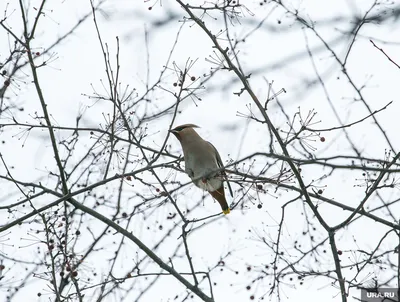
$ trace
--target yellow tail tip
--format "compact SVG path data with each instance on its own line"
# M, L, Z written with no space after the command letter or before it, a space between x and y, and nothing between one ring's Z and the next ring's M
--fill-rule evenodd
M223 212L225 215L230 213L230 208L229 208L225 210L223 210Z

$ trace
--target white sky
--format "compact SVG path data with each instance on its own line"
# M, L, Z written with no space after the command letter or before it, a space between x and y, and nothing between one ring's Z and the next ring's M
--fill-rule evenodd
M274 8L273 4L260 6L258 1L244 1L253 15L246 13L244 19L230 27L232 37L244 37L266 16L265 24L241 44L239 56L243 69L252 73L250 83L261 100L266 100L268 88L265 79L272 81L275 92L283 88L288 92L278 97L290 118L299 110L304 117L310 109L318 113L314 119L321 122L311 127L320 129L339 126L320 84L307 87L307 81L315 79L315 72L307 52L305 36L313 53L314 61L331 100L344 123L350 123L368 115L364 105L354 100L357 96L331 55L311 31L300 27L282 8ZM257 209L258 202L245 201L244 210L234 210L231 214L205 226L189 235L188 240L196 270L202 271L216 264L230 250L224 271L213 271L215 301L248 301L254 293L256 301L269 291L269 279L257 281L248 292L245 287L260 275L255 272L274 259L272 252L256 240L256 234L275 240L282 205L297 195L268 185L269 194L262 196L263 209ZM77 113L86 109L81 126L96 128L104 124L103 113L112 113L111 103L91 101L86 95L93 95L92 85L101 94L107 94L100 81L106 79L103 60L92 17L88 17L75 33L45 56L55 56L39 73L41 87L55 125L74 127ZM165 19L168 11L185 17L184 12L175 1L164 1L147 10L154 2L115 0L103 4L104 16L98 13L97 18L103 42L108 44L113 65L116 52L116 36L120 37L121 87L128 85L140 95L146 90L147 64L144 29L148 29L149 77L150 85L156 81L166 61L182 23L174 20L164 27L153 27L154 22ZM201 94L202 101L184 100L174 125L193 123L200 126L199 134L214 144L223 158L237 160L256 151L268 152L269 136L267 127L239 116L237 112L248 113L246 105L252 102L246 92L239 97L232 94L242 87L231 72L221 71L207 83ZM370 38L399 64L399 22L391 19L382 24L370 23L361 28L348 59L347 70L357 87L365 86L362 92L373 112L393 101L389 108L376 116L398 153L400 146L398 127L400 70L370 43ZM0 133L5 143L0 150L9 166L14 166L13 178L29 182L41 179L43 185L54 187L54 179L48 176L48 170L57 171L47 131L35 130L26 138L17 127ZM351 28L350 17L362 17L374 1L315 1L291 1L288 9L297 9L303 18L316 21L317 32L328 42L334 41L332 48L342 61L352 40L344 33ZM42 52L74 25L76 21L91 10L89 1L48 1L32 45L38 52ZM191 71L196 78L209 71L212 66L207 60L214 50L208 37L194 23L188 22L183 26L172 60L182 69L187 60L197 60ZM337 245L343 252L342 265L352 263L358 249L371 250L389 229L369 219L363 218L337 234ZM337 170L328 178L316 183L324 189L324 196L353 207L358 206L366 187L354 185L363 183L361 170ZM282 301L340 301L338 285L332 286L330 278L308 278L302 286L294 276L294 281L285 280L280 297ZM15 77L6 96L25 109L14 116L19 122L38 123L32 118L41 108L29 73L26 69ZM165 234L157 229L161 223L166 231L180 220L167 221L166 216L175 211L170 204L157 209L144 221L140 215L134 217L128 229L150 247ZM348 129L351 138L365 157L382 159L388 146L371 118ZM290 260L298 257L292 243L297 240L305 246L310 246L309 238L301 233L308 230L305 224L303 204L298 201L286 209L282 245ZM29 245L22 238L33 240L30 228L37 229L37 224L15 227L0 238L0 252L18 258L39 261L36 252L39 244ZM309 143L314 147L316 156L355 155L341 131L323 133L325 144L315 138ZM172 277L164 277L143 297L141 301L172 301L176 294L183 298L184 287ZM109 259L113 257L113 241L120 242L116 235L107 237L102 245L104 249L91 257L82 272L82 280L96 271L99 276L107 270ZM15 301L49 301L52 297L46 283L37 276L16 295ZM165 138L171 115L149 123L144 145L160 148ZM137 249L133 243L127 242L116 268L120 278L134 265ZM10 3L0 3L0 11L7 9L7 25L20 37L21 22L17 0ZM332 225L339 223L351 213L322 203L319 208L323 217ZM149 94L151 111L174 103L174 97L161 89ZM191 184L177 200L178 205L192 207L201 199L202 192ZM180 226L156 253L166 262L180 241ZM326 255L321 255L322 263L305 262L304 269L333 269L334 265L329 245L325 243ZM208 196L203 205L187 216L197 218L217 213L220 207ZM277 129L287 129L286 120L276 102L271 101L268 113ZM15 187L0 180L0 205L12 203L16 197ZM302 171L306 185L331 171L320 167L304 166ZM2 282L19 284L25 266L19 265L8 269ZM8 56L12 39L0 29L0 63ZM126 185L123 194L124 208L128 212L134 208L129 200L132 190L149 190L138 184L133 189ZM75 162L93 142L86 131L77 147ZM215 12L213 16L218 19L205 18L207 24L215 34L223 27L222 16ZM190 272L182 247L174 263L175 269ZM307 208L309 219L315 223L315 243L327 236ZM172 70L167 72L161 84L174 91L173 83L178 79ZM380 5L370 12L390 13L396 4L382 0ZM389 201L399 197L398 185L393 189L380 191L382 198ZM162 176L187 182L188 176L167 170ZM382 280L393 274L377 269L364 270ZM396 237L393 233L382 245L383 250L394 249ZM98 233L104 229L104 224L93 220L85 223ZM169 143L175 155L181 154L179 142L171 136ZM82 231L81 253L93 237ZM111 192L119 183L95 190L117 198ZM0 215L1 226L15 219L4 211ZM31 20L40 1L32 1L29 12ZM275 166L264 176L272 177L281 167ZM126 300L135 299L139 288L134 288ZM352 290L348 301L356 301L352 296L359 297L359 290ZM55 132L59 139L68 137L71 132ZM156 265L150 264L145 271L160 272ZM255 169L263 166L265 159L257 158ZM400 209L398 205L391 209L399 220ZM22 208L15 215L19 217L31 211ZM12 122L2 114L0 124ZM54 201L43 197L38 205ZM98 210L105 215L110 214L104 206ZM391 220L384 212L377 212L378 216ZM381 205L375 197L369 206ZM109 175L120 172L116 164ZM352 272L344 270L345 277L352 278ZM110 301L117 301L121 298L110 295ZM292 156L301 157L291 147ZM3 300L7 293L0 290L0 296ZM5 176L5 171L0 164L0 173ZM237 192L235 202L243 196ZM38 290L44 295L40 298L36 297ZM255 115L261 116L252 105ZM243 132L246 137L241 146ZM275 293L270 299L276 301Z

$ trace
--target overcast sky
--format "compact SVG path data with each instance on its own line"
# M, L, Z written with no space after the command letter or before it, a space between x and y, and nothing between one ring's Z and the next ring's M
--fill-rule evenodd
M399 11L399 6L389 1L350 1L285 1L285 8L270 1L240 1L246 5L239 18L228 21L230 38L238 42L237 55L253 90L262 102L283 88L286 92L269 102L267 113L282 137L286 137L289 122L295 117L295 127L299 127L299 116L304 122L309 114L314 115L309 128L326 129L357 121L391 104L375 115L379 128L371 117L346 129L348 138L342 130L323 132L305 139L309 153L316 157L358 156L349 142L348 136L364 158L384 159L391 143L393 149L390 158L399 151L399 92L400 70L379 48L400 65L398 18L385 18ZM216 68L215 59L221 57L204 31L187 18L186 13L176 1L129 1L115 0L102 3L96 15L102 42L107 43L112 69L116 70L117 36L119 40L119 79L121 96L125 88L139 98L156 82L168 61L168 67L156 89L147 93L148 103L135 108L131 123L144 112L155 114L177 102L174 93L179 91L177 71L192 61L190 72L198 98L188 97L180 105L174 126L187 123L199 125L198 133L216 147L225 163L229 160L235 161L255 152L269 152L270 134L266 125L244 117L253 112L256 118L261 118L248 93L237 94L243 86L233 72L221 70L208 79L208 75ZM108 96L108 87L103 55L88 1L69 0L47 2L30 47L38 53L35 63L47 62L38 72L41 88L54 126L75 127L77 114L83 113L79 127L104 128L113 109L111 102L92 98L96 95ZM229 215L196 223L188 238L194 265L197 271L206 271L226 256L225 264L211 273L215 301L250 301L251 298L276 301L278 297L276 290L270 297L271 277L259 278L276 256L261 240L275 242L284 204L297 197L298 193L269 184L264 184L265 194L251 189L244 198L239 185L233 182L234 195L227 203L240 203ZM13 168L12 176L21 181L41 183L54 189L56 181L48 173L57 169L47 129L28 130L22 126L1 128L1 153L8 166ZM18 264L7 257L37 262L43 258L36 253L45 236L34 231L42 228L31 219L29 223L18 226L0 234L0 255L7 267L0 283L19 285L26 274L24 264ZM316 165L304 165L302 169L303 181L323 190L323 196L356 208L367 191L362 170L332 170ZM304 202L298 200L286 208L280 248L290 262L301 257L293 242L299 242L306 251L325 239L326 234ZM20 123L37 124L42 113L36 89L28 66L14 75L3 100L0 124L13 123L13 118ZM359 250L373 250L389 228L370 219L362 218L336 233L337 247L344 252L341 259L344 266L360 259ZM283 278L279 298L283 301L340 301L340 286L328 277L308 277L304 282L294 275ZM151 248L170 228L183 222L178 219L166 220L175 207L167 203L157 207L161 200L149 202L149 212L134 216L127 228ZM108 269L115 245L122 237L110 235L104 239L100 248L80 271L81 281L90 279L100 283ZM201 202L203 191L189 184L177 198L177 204L184 209L200 205L185 216L192 219L219 213L219 206L208 196ZM182 302L186 289L172 276L162 276L140 301L172 301L177 294ZM54 296L41 276L41 270L27 282L14 297L14 301L54 301ZM157 150L163 145L172 116L172 112L148 121L143 144ZM335 268L328 241L324 243L317 256L307 256L297 268L308 272ZM149 173L142 176L155 185L153 190L138 181L124 184L122 208L129 214L139 201L130 198L137 190L150 197L159 186ZM115 277L123 277L144 254L131 242L127 242L114 269ZM18 1L0 3L0 11L5 13L7 27L21 39L23 29ZM75 253L82 255L93 238L87 226L96 234L104 229L104 223L87 217L82 224L82 239L75 247ZM216 10L202 17L205 24L224 46L227 42L223 15ZM182 244L179 226L155 253L167 263L177 247ZM343 221L351 213L317 201L321 215L333 226ZM0 178L0 207L16 202L22 196L15 185ZM376 207L399 197L398 176L394 175L394 188L379 191L367 207ZM384 282L393 276L393 269L370 266L357 278L369 280L374 277ZM95 140L89 131L83 131L71 162L75 165ZM0 60L4 65L15 40L4 28L0 28ZM132 292L108 296L110 301L133 301L148 282L138 282ZM32 211L28 206L10 214L3 208L0 213L0 225L4 225ZM92 191L116 201L119 182L113 182ZM243 171L252 170L255 176L270 162L264 158L246 162ZM181 245L173 264L178 271L189 272L189 266ZM170 170L160 172L163 180L189 182L185 173ZM389 216L385 209L373 213L394 223L398 223L400 207L394 203ZM397 234L391 232L381 245L383 251L393 250L398 242ZM31 26L41 1L32 1L26 4ZM168 149L177 156L182 154L179 141L169 136ZM89 13L76 30L54 48L49 47ZM123 172L120 158L114 157L108 176ZM308 159L298 143L289 147L293 157ZM355 41L353 33L356 20L366 16L375 16L358 29ZM93 182L100 181L106 167L93 165ZM281 171L282 166L275 164L262 176L272 178ZM318 34L300 24L290 10L314 26ZM158 273L162 270L148 259L144 271ZM72 136L72 131L55 131L58 142ZM110 219L112 209L105 205L97 210ZM359 290L351 288L348 301L357 301ZM54 201L55 197L38 199L37 207ZM8 102L24 110L2 111ZM337 59L344 63L352 82L343 73ZM97 294L88 290L84 301L92 301ZM132 162L126 171L132 171L143 164ZM344 270L346 279L353 278L352 270ZM0 164L0 175L6 175L5 166ZM10 74L12 65L8 63L4 69ZM287 184L296 186L296 179L290 179ZM9 294L5 291L0 291L2 300ZM201 287L209 295L208 283ZM276 153L282 152L273 139ZM203 1L189 1L194 7ZM394 287L398 283L392 279L389 285ZM351 162L337 160L335 164ZM161 156L160 162L170 160ZM388 253L394 260L398 255ZM61 156L68 153L61 148ZM360 91L365 102L360 101Z

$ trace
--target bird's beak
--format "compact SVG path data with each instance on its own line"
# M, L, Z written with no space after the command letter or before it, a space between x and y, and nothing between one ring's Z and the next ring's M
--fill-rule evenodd
M168 131L173 134L180 142L181 140L179 131L172 129Z
M173 134L174 134L174 136L178 137L179 135L178 136L178 131L177 131L173 129L169 130L169 132Z

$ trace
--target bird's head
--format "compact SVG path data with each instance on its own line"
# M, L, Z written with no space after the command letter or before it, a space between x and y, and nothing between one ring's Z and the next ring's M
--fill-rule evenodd
M194 124L185 124L175 127L175 128L170 130L171 133L175 135L176 138L180 141L182 141L182 139L193 136L198 136L196 132L193 128L198 128L200 127Z

